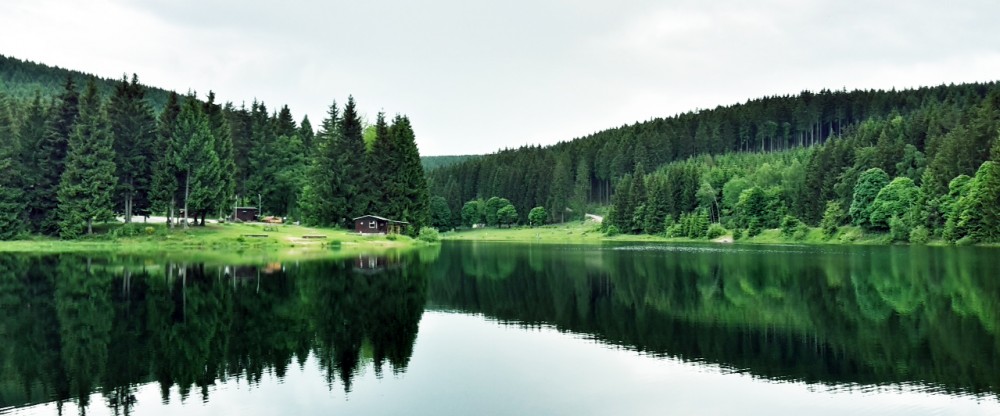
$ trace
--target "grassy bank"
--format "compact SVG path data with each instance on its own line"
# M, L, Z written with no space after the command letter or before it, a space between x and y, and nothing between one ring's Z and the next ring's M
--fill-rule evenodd
M599 225L593 222L572 222L531 228L527 227L505 229L487 228L442 233L442 239L447 240L472 241L496 241L544 243L596 243L608 241L633 242L733 243L772 244L844 245L885 245L893 244L888 234L874 233L865 233L858 227L842 227L838 233L831 238L826 238L819 228L809 228L805 235L798 238L783 235L779 229L765 230L758 235L751 238L744 237L735 241L731 232L713 240L682 237L669 237L650 235L636 235L624 234L608 237L599 230ZM932 241L930 245L942 245L937 241Z
M292 225L237 224L209 224L203 227L177 228L171 230L162 224L140 224L133 226L130 232L122 232L128 229L118 226L94 235L75 240L62 240L45 237L35 237L23 240L0 242L0 252L45 253L99 252L147 255L168 258L246 262L337 257L354 255L367 252L402 250L425 244L405 236L366 236L340 229L315 228Z

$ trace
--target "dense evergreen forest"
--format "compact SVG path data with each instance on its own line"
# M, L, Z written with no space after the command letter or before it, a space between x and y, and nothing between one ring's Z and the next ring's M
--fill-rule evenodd
M81 94L79 86L80 74L4 57L0 62L0 166L0 240L38 233L72 238L92 231L94 222L112 221L117 214L130 224L136 215L160 214L187 226L189 222L175 220L185 215L203 226L206 218L224 218L238 205L259 207L262 215L273 215L320 226L349 225L350 219L369 213L410 222L414 233L429 220L427 186L410 120L400 114L389 120L380 112L374 125L366 126L350 96L342 109L334 101L316 133L307 117L297 123L287 105L272 113L263 102L254 101L250 107L216 103L213 92L200 100L193 92L183 96L170 92L158 111L154 98L164 93L140 84L137 76L116 81L110 94L101 94L103 82L89 76ZM62 74L61 87L53 94L50 80ZM368 147L363 137L365 129L371 131Z
M421 162L426 173L439 168L450 166L469 160L480 157L477 155L454 155L452 156L421 156Z
M898 91L824 91L762 98L731 106L686 113L615 128L551 146L511 149L429 172L432 194L443 199L450 210L450 225L463 223L462 207L469 201L497 196L511 201L524 224L531 207L545 207L551 221L578 217L596 205L612 205L606 225L611 232L706 236L713 222L737 231L736 236L758 233L761 228L780 228L792 236L804 225L822 225L834 236L839 225L853 224L867 231L891 232L894 240L939 238L985 242L1000 239L1000 179L996 164L1000 123L1000 84L988 83L941 86Z

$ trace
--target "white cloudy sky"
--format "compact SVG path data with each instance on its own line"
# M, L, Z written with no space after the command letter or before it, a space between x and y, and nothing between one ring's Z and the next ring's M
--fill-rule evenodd
M913 1L735 1L608 1L532 0L479 1L459 0L406 1L94 0L5 0L0 8L0 54L111 77L137 72L144 83L182 92L214 90L221 99L238 103L260 99L273 108L287 103L297 118L307 113L316 127L330 102L352 94L370 119L380 110L410 115L423 155L482 153L525 144L550 144L621 124L768 95L796 93L804 89L895 88L1000 79L1000 3L991 0Z

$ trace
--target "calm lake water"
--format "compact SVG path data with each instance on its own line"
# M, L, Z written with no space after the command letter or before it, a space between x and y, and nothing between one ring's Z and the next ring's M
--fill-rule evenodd
M93 255L30 256L0 253L0 414L270 415L275 414L515 414L788 414L1000 415L1000 250L968 248L687 246L634 244L581 246L449 243L415 252L348 259L232 266L157 259Z

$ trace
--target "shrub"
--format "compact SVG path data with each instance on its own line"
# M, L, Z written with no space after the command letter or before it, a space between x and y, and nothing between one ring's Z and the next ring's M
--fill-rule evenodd
M966 246L971 245L975 243L975 239L971 236L965 236L955 241L955 244L959 246Z
M744 234L742 229L736 228L733 232L733 239L734 241L742 239Z
M609 225L606 230L605 234L610 237L615 236L620 234L620 232L618 228L614 225Z
M895 216L892 216L889 220L890 235L893 241L908 241L911 231L910 225L906 223L906 221Z
M928 229L923 226L919 226L911 230L909 237L910 243L922 245L927 243L930 237Z
M419 232L418 237L419 240L430 243L436 242L440 240L440 236L439 232L437 228L431 227L422 227Z
M762 228L759 221L756 218L751 220L749 225L747 229L747 237L750 238L758 235L762 232Z
M138 235L141 233L140 228L137 224L129 223L130 224L125 224L117 228L112 231L112 237L118 238L125 237L133 237Z
M390 241L396 241L398 238L398 234L394 234L390 233L385 236L386 239Z
M781 234L786 237L792 237L802 223L796 217L789 215L783 216L780 226Z
M153 235L156 231L156 229L154 227L148 226L143 229L143 231L148 235Z
M715 239L722 236L726 233L726 229L721 225L717 223L714 223L709 226L706 236L709 239Z
M857 239L861 237L861 232L857 229L850 229L840 235L839 239L841 242L848 243L856 241Z
M792 234L792 239L800 241L805 240L808 235L809 227L804 224L800 222L794 230Z

